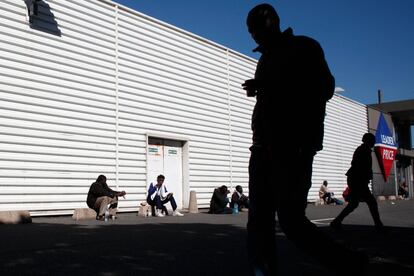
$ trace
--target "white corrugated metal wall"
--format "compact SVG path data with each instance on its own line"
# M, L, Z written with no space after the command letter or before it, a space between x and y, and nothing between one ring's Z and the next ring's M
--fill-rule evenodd
M250 120L254 99L247 98L240 85L244 80L253 77L255 61L209 41L108 1L92 0L49 0L42 2L39 12L47 19L34 22L40 28L31 28L26 17L25 1L3 0L0 12L0 187L0 210L29 209L33 215L71 213L74 208L85 207L85 199L89 186L99 174L105 174L112 188L128 191L127 199L120 201L120 210L136 210L139 201L144 200L147 182L146 175L146 159L147 137L154 136L186 141L187 163L183 165L188 169L184 191L196 190L199 207L207 207L213 187L225 184L231 187L241 185L247 189L248 178L247 167L251 139ZM328 179L332 188L342 187L344 170L348 165L354 146L358 144L361 130L366 124L366 113L363 106L336 95L328 106L325 149L316 157L314 187L311 192L312 197L323 179ZM344 131L338 139L337 131ZM345 149L336 144L339 140Z
M324 180L328 180L328 187L336 196L341 197L342 193L346 186L346 179L345 172L349 169L354 151L361 143L361 139L364 133L368 132L367 110L366 106L336 94L328 103L327 106L325 122L325 132L323 148L315 157L313 178L312 180L313 184L309 194L309 200L314 201L318 196L318 191Z
M146 134L157 133L161 136L172 137L187 137L189 145L189 172L188 189L196 189L199 206L207 206L213 187L230 182L230 163L229 159L230 143L227 68L227 53L224 48L218 47L151 19L120 9L118 14L119 90L119 181L137 187L137 200L144 200L146 181L155 181L145 179L145 152Z
M112 188L128 191L127 199L120 202L120 210L137 210L138 202L145 199L147 181L146 176L146 138L151 135L184 140L188 143L188 177L186 190L196 190L200 207L207 207L213 187L224 184L232 186L232 161L235 165L234 181L246 187L248 146L250 142L250 111L255 101L245 98L240 85L241 79L249 78L253 73L255 61L201 38L108 1L88 0L50 0L41 2L39 19L31 29L28 23L24 1L6 0L0 12L0 29L1 73L0 77L1 109L0 210L30 209L33 215L68 213L74 208L85 207L85 197L90 184L100 174L105 174ZM232 128L246 129L232 138ZM230 115L244 113L240 118L232 119ZM235 154L234 162L231 156L231 151Z
M251 144L251 131L250 127L251 119L251 115L253 111L252 99L247 97L244 90L240 91L240 86L246 80L252 78L256 64L248 60L242 58L234 53L229 53L229 84L230 96L229 100L231 119L230 125L231 152L230 158L232 174L231 185L233 187L240 185L242 186L244 191L248 192L248 162L250 155L249 148Z
M95 1L47 1L39 7L39 13L44 14L45 21L35 21L35 25L45 30L29 28L24 1L8 0L1 3L0 16L0 125L0 210L9 210L22 209L33 210L33 214L65 213L85 202L85 192L91 181L103 172L112 180L115 176L116 131L115 64L115 27L112 7ZM61 36L47 30L60 28ZM54 16L45 16L51 12Z

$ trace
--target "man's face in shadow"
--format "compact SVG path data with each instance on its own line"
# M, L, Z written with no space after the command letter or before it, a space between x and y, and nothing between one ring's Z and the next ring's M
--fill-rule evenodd
M164 182L164 178L157 178L157 185L156 186L160 187L163 183Z
M259 15L255 15L247 19L247 24L248 30L251 35L253 39L258 45L262 46L266 46L280 34L279 20L271 14L265 12L265 13Z

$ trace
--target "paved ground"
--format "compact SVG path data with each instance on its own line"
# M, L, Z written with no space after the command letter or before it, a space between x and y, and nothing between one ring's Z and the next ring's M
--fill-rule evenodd
M211 275L215 276L228 275L247 275L245 244L247 213L231 215L188 214L184 217L144 218L129 213L120 215L119 220L106 222L90 221L75 222L69 217L52 217L34 218L32 224L24 225L0 225L1 246L0 251L0 275L197 275ZM340 234L332 232L327 226L330 221L344 207L340 206L308 206L308 217L316 222L322 229L335 238L353 247L365 250L372 258L367 275L414 275L414 201L400 201L379 203L380 213L389 231L388 235L377 234L372 227L372 220L364 203L344 221L344 231ZM278 238L281 275L335 275L335 272L324 271L310 256L306 256L295 248L280 232ZM327 254L336 254L327 248Z

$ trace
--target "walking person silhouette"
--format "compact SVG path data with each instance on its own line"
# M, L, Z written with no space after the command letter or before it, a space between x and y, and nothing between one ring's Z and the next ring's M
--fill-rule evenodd
M375 136L371 133L364 133L362 140L363 143L354 151L350 169L346 172L349 191L349 203L330 224L331 227L337 230L341 229L343 219L356 209L358 206L360 201L365 201L367 204L374 221L376 229L379 231L384 231L383 223L381 222L377 203L375 198L369 189L368 184L373 177L372 164L372 154L371 156L372 149L375 143Z
M333 267L341 267L344 261L353 264L341 272L356 275L367 262L366 256L352 251L337 244L314 225L306 216L307 197L311 184L313 158L318 151L322 149L326 103L333 95L335 83L325 59L323 50L318 42L308 37L294 35L291 28L281 32L279 16L270 4L260 4L252 9L247 16L247 25L249 33L259 46L254 50L261 53L254 78L245 81L242 85L249 97L257 97L252 117L253 144L250 148L251 153L249 165L249 192L250 204L247 227L248 236L247 241L251 271L253 275L276 275L278 270L276 244L276 212L281 229L294 244L325 264ZM325 248L330 248L336 254L326 254Z

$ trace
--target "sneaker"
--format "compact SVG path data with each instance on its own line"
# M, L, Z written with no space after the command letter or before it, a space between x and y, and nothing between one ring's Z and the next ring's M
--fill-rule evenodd
M106 220L105 219L104 215L97 215L96 218L96 220L102 221Z
M173 212L173 216L185 216L183 214L176 210L174 211Z
M159 217L165 217L165 215L163 214L161 210L156 210L156 216Z

